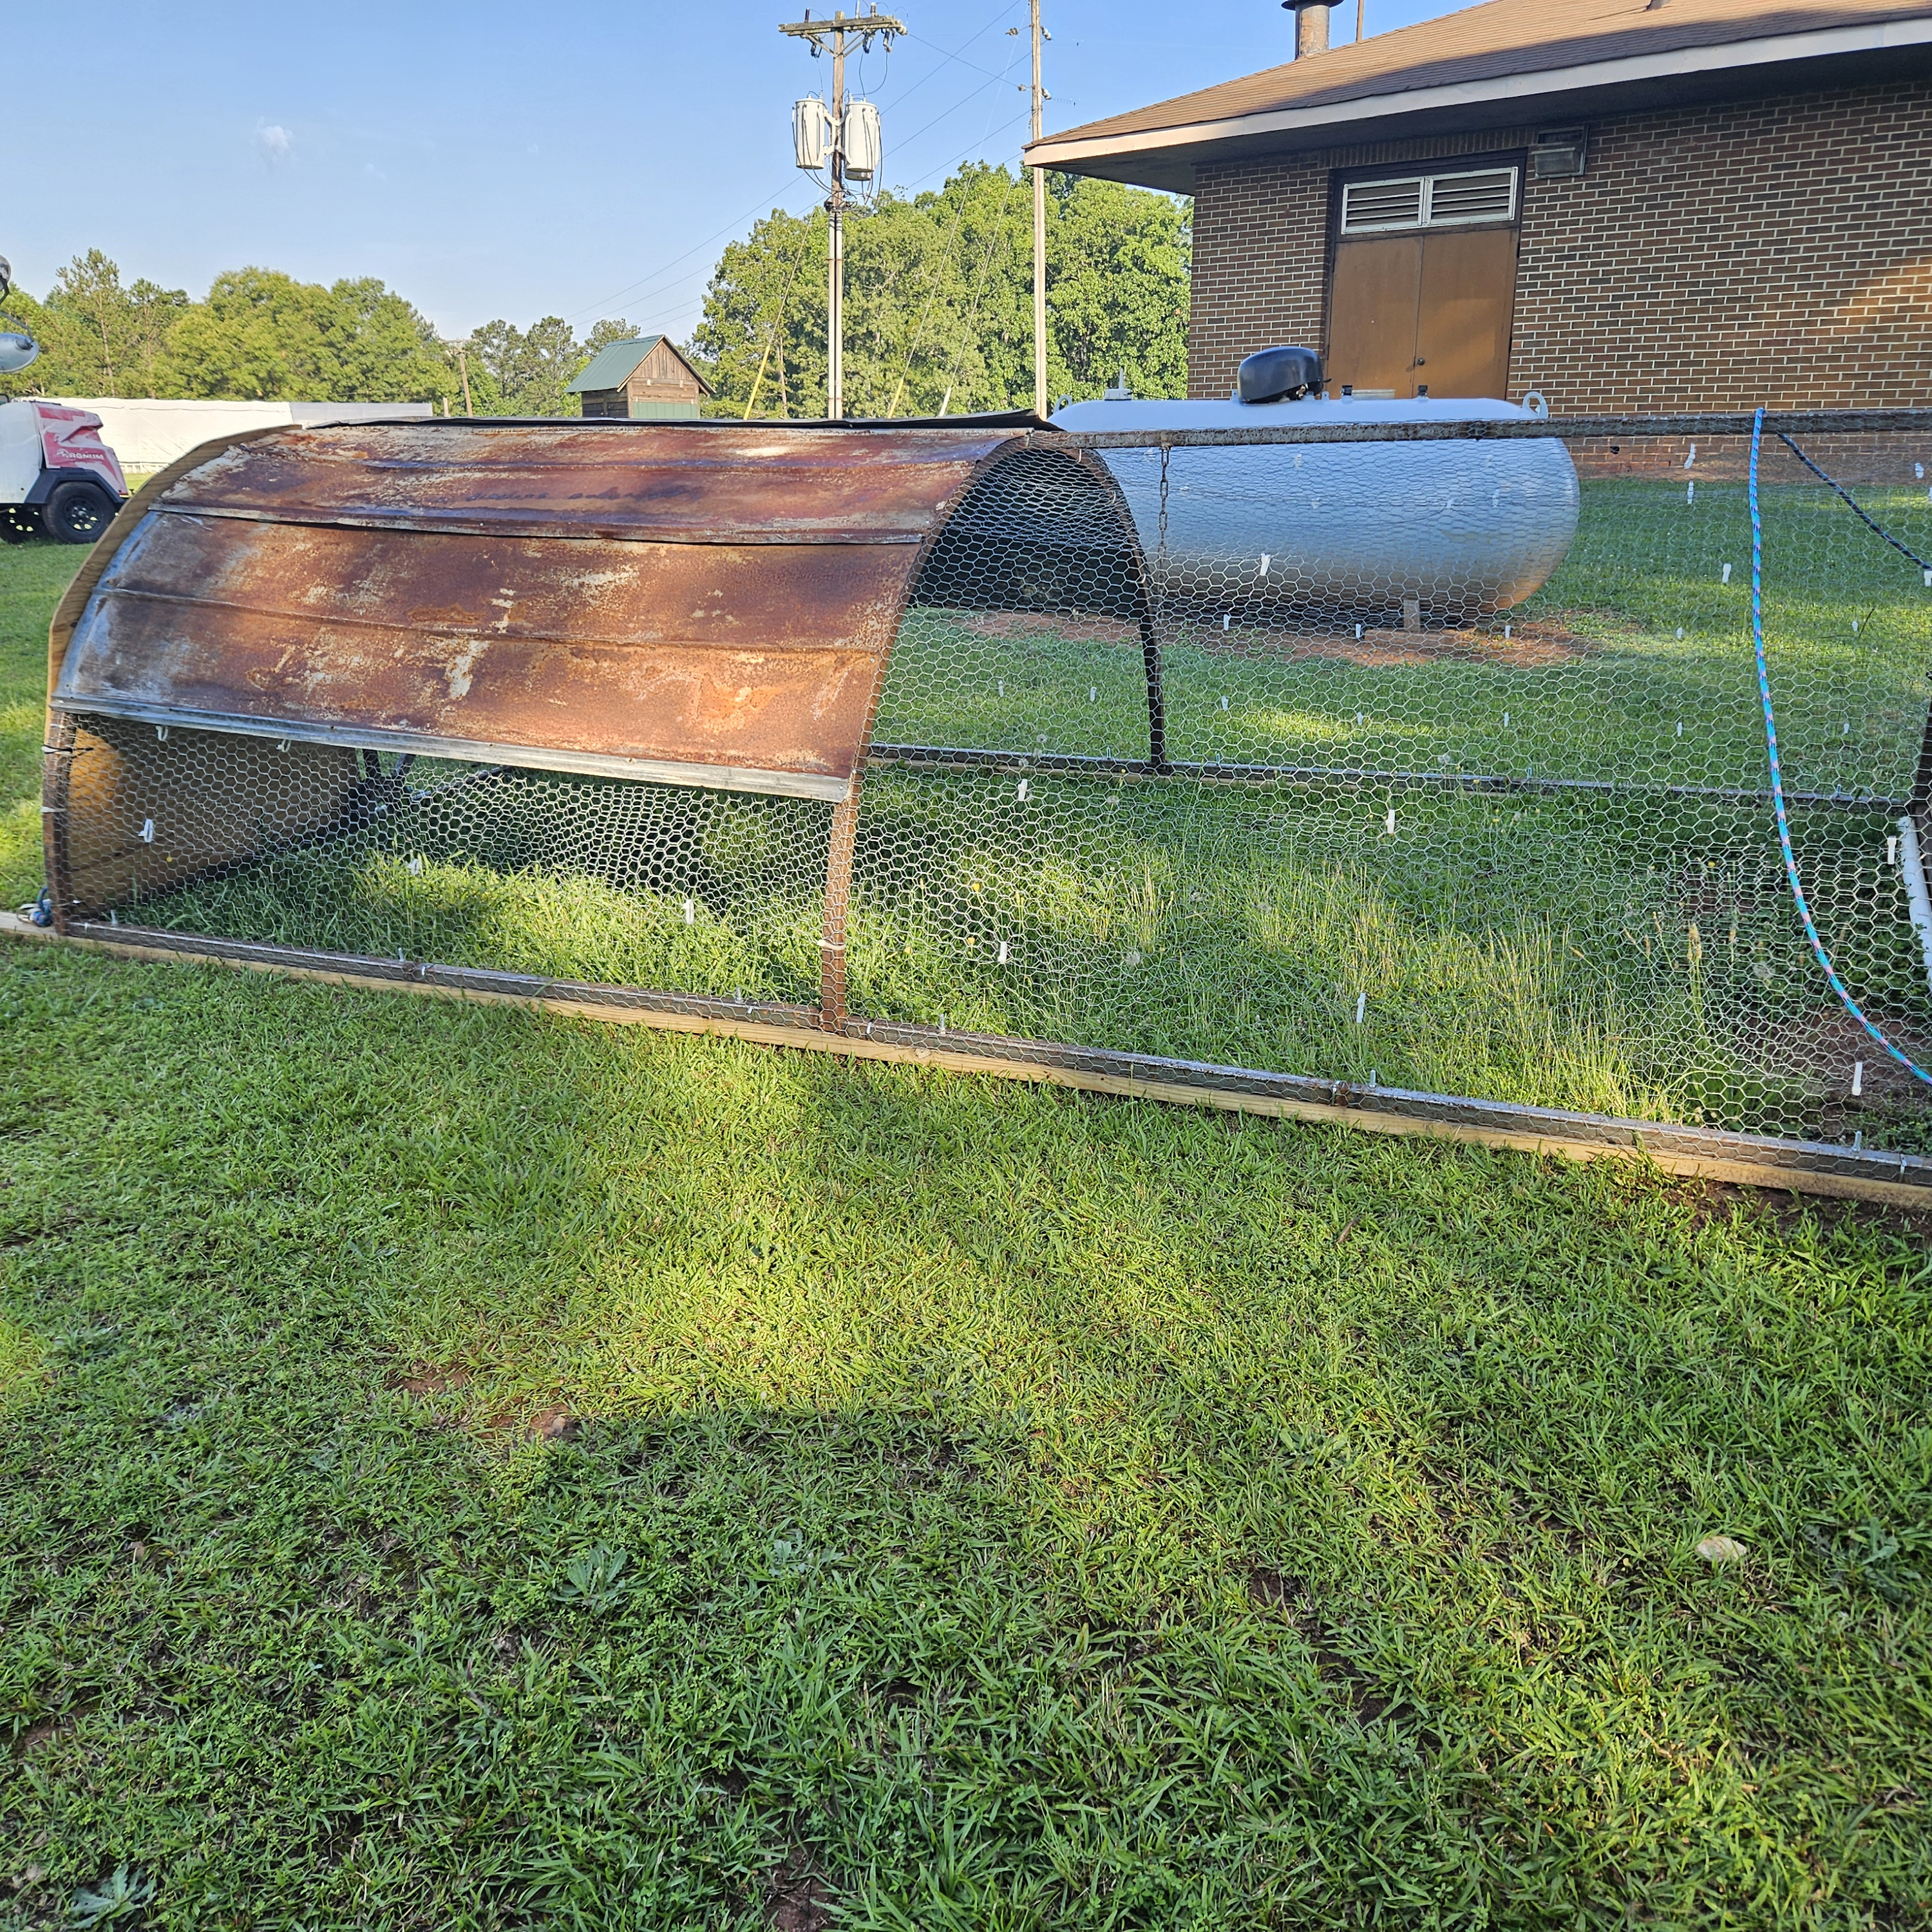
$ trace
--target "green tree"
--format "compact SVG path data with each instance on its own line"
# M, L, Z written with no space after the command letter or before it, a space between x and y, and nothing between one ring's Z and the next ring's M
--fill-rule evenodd
M1028 406L1033 397L1030 184L1003 169L974 164L934 191L909 199L882 194L874 211L847 224L845 406L852 415L902 416ZM1064 177L1054 179L1048 208L1048 389L1052 396L1096 397L1124 366L1137 394L1184 394L1190 235L1187 204L1148 191ZM759 412L807 416L824 410L825 218L821 211L798 218L776 210L720 259L689 351L718 393L714 408L742 414L757 394Z
M376 280L341 280L330 287L300 282L279 271L249 267L218 275L204 302L191 305L175 324L168 341L168 359L181 393L189 396L380 401L429 399L449 393L451 363L426 317Z
M329 291L339 313L337 346L339 394L324 399L380 401L436 399L448 392L450 359L428 318L377 279L339 280Z
M1109 182L1064 176L1050 177L1052 213L1048 249L1049 388L1054 396L1096 397L1124 368L1134 394L1184 397L1187 391L1186 336L1191 241L1187 208L1169 197Z
M24 332L40 346L40 356L24 370L0 375L0 400L25 395L78 392L49 381L49 371L57 366L50 356L50 344L57 325L45 306L25 290L16 286L4 300L4 321L0 321L0 328Z
M4 380L0 394L62 394L89 396L142 396L174 394L166 352L172 329L190 306L185 291L164 290L144 278L124 287L118 265L98 248L76 257L61 270L46 302L38 303L21 290L8 298L9 313L41 344L42 356L28 369Z
M524 331L500 318L481 326L469 338L467 352L472 406L478 415L564 416L581 415L580 398L566 388L598 350L614 342L629 339L639 332L630 322L616 320L599 321L580 344L568 322L554 316L544 317Z
M746 241L728 244L709 284L704 316L686 352L717 392L713 407L719 412L742 416L756 397L762 413L786 416L823 413L824 392L825 218L821 211L801 218L777 209L754 225ZM815 280L809 265L819 264Z

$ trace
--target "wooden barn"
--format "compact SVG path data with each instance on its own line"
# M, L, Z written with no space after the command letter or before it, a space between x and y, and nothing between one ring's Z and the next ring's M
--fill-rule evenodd
M659 334L621 341L606 346L568 386L568 392L581 396L584 416L667 419L693 419L700 415L700 400L712 392L664 335Z

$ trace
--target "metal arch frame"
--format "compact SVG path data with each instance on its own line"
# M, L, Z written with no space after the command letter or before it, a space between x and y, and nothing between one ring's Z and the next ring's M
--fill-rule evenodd
M820 800L833 807L827 844L821 949L820 1024L835 1032L846 1022L846 936L862 779L878 710L904 618L938 545L963 512L1009 463L1045 458L1081 478L1106 506L1132 586L1148 695L1149 772L1166 774L1160 656L1151 583L1131 512L1108 466L1091 452L1070 446L1058 433L1017 424L950 428L936 440L928 430L905 436L940 463L949 484L938 502L884 508L896 529L814 530L803 538L782 526L767 532L746 528L742 500L729 535L708 544L704 529L645 526L598 532L598 542L674 546L688 566L721 544L756 545L761 560L832 544L897 552L902 562L882 552L871 589L828 607L831 622L850 628L838 662L848 667L869 656L869 680L848 753L838 754L836 731L827 749L836 769L800 770L764 764L726 764L692 758L662 758L533 743L524 735L453 734L450 729L412 729L364 717L306 716L286 700L250 712L195 701L195 687L177 698L166 680L150 676L154 688L102 688L102 664L74 666L76 638L112 668L112 611L98 617L110 641L96 649L87 629L105 597L157 622L178 622L206 610L214 628L226 616L308 625L319 637L334 626L422 636L421 624L367 611L304 618L250 603L243 592L212 598L199 594L198 583L141 586L142 543L173 542L169 513L182 512L192 524L226 531L227 554L246 558L251 543L266 554L287 530L326 535L341 560L358 556L357 544L405 555L422 538L452 536L510 545L579 536L578 525L567 518L544 526L549 506L532 501L522 517L488 502L468 514L447 503L418 518L409 502L391 510L381 501L381 482L350 490L346 502L276 502L274 459L297 474L304 449L346 450L352 483L356 454L385 448L384 430L407 452L424 426L410 424L355 424L304 430L274 426L205 444L152 478L118 512L58 606L50 633L48 730L44 742L43 813L46 858L56 929L85 923L91 907L70 849L70 827L80 721L91 715L153 725L162 737L172 728L365 752L394 751L724 791L742 791ZM734 438L708 427L702 441L726 446L704 452L703 468L715 473L746 439L770 439L777 425L740 426ZM527 440L534 430L580 434L580 423L506 425L508 435ZM268 443L268 483L248 488L248 459ZM246 660L224 660L219 640L208 645L208 662L231 674ZM124 550L136 581L116 583L111 572ZM140 670L139 624L122 656ZM922 524L909 556L903 555L913 524ZM224 497L222 482L233 483L238 460L242 482ZM968 464L945 460L952 445ZM422 573L422 581L446 591L448 584ZM568 637L569 625L552 618L559 635ZM322 836L340 836L346 818ZM440 431L477 427L436 424ZM272 526L260 538L247 532ZM747 474L742 456L734 473Z
M1150 755L1143 770L1165 776L1172 769L1166 763L1160 645L1154 616L1155 602L1143 548L1130 508L1111 470L1089 452L1067 447L1055 433L1046 437L1029 433L986 459L962 488L956 501L927 533L895 614L892 643L880 656L848 796L835 808L828 856L824 922L821 939L820 1023L828 1032L841 1033L847 1025L846 932L864 770L872 758L874 727L904 620L938 544L976 491L991 484L1000 466L1043 452L1066 464L1098 490L1120 532L1123 556L1131 566L1148 697Z

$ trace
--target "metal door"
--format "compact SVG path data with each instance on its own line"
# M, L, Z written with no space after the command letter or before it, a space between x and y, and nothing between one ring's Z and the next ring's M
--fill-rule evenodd
M1504 397L1508 381L1517 252L1517 232L1514 226L1427 235L1424 238L1414 382L1433 397Z
M1516 275L1516 230L1511 226L1349 239L1337 244L1332 281L1327 377L1332 392L1347 385L1359 394L1380 390L1403 399L1424 392L1432 397L1502 397L1506 392Z
M1422 286L1424 236L1414 234L1345 242L1337 246L1334 269L1327 376L1331 394L1349 386L1358 392L1381 389L1400 398L1412 395Z

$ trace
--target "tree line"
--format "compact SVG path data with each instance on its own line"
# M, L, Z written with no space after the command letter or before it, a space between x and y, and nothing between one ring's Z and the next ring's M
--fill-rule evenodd
M461 412L466 376L470 406L479 415L572 416L580 406L566 387L605 344L652 332L618 318L598 322L583 338L554 315L522 328L500 318L475 331L459 352L412 303L374 278L306 284L279 271L251 266L223 272L200 301L141 278L126 283L117 264L97 248L70 261L41 301L16 288L8 313L43 346L36 364L0 381L0 394L428 402ZM1023 174L974 164L933 191L910 197L886 193L846 228L847 409L856 416L910 416L1026 406L1032 398L1031 189ZM1050 176L1047 247L1051 395L1096 396L1122 368L1137 394L1185 394L1189 208L1168 196L1104 182ZM706 412L792 417L822 414L825 405L826 216L774 212L726 249L708 284L702 320L682 348L716 392Z
M551 316L524 330L500 319L475 332L460 358L418 308L376 278L344 279L329 286L301 282L280 271L250 267L219 274L202 301L143 278L124 284L118 266L97 248L68 263L44 301L17 289L8 299L8 313L41 344L41 356L26 370L0 379L0 396L26 394L392 402L427 400L461 411L466 365L472 402L478 414L577 414L565 387L601 346L634 332L624 320L600 321L580 342L567 322Z
M846 224L845 382L848 410L860 416L931 415L1029 406L1033 399L1032 191L1024 172L974 164L935 190L908 198L882 194L872 212ZM1049 176L1046 238L1048 397L1096 398L1123 368L1137 395L1185 394L1191 211L1170 196L1104 182ZM724 406L763 414L809 416L824 412L826 380L826 214L817 209L802 217L776 211L726 250L712 278L691 350Z

